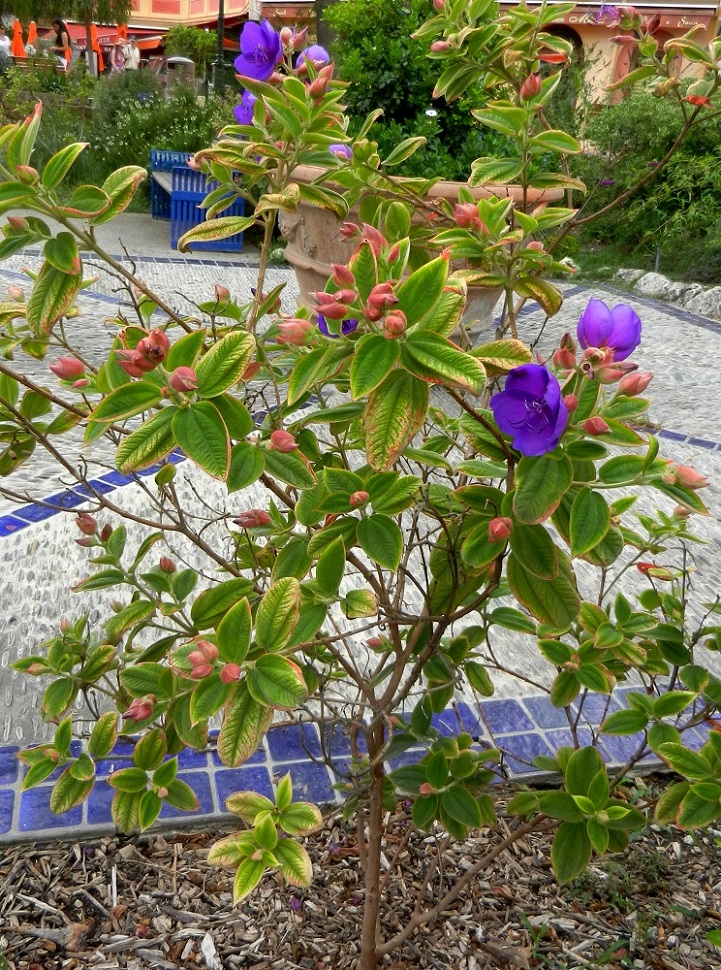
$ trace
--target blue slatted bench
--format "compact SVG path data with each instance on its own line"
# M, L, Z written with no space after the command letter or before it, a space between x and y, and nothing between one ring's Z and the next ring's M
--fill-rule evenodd
M170 235L171 247L176 250L179 238L187 231L205 221L205 210L200 205L208 193L217 188L219 184L213 180L208 180L204 173L194 171L186 166L173 166L170 199L170 216L171 224ZM193 243L192 250L207 250L229 252L241 252L243 247L243 236L241 232L224 239ZM221 215L226 216L242 216L244 212L244 200L236 197L233 202Z
M154 219L170 219L171 213L171 206L170 193L166 187L167 180L155 178L157 173L171 173L173 168L177 166L182 166L186 164L192 153L157 149L152 149L150 154L151 166L151 214Z

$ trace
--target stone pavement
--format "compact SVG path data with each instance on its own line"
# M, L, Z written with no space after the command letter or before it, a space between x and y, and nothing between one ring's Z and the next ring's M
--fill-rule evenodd
M20 508L0 498L0 550L3 621L0 636L0 841L88 834L113 829L108 807L112 791L104 778L129 757L122 746L99 767L100 781L89 803L64 816L53 816L48 807L52 778L37 789L21 792L23 769L14 757L18 746L45 740L49 731L38 715L41 685L10 670L13 660L32 653L35 644L50 636L61 614L76 615L88 607L63 592L83 575L84 557L73 542L75 532L71 517L34 503L52 496L65 508L78 507L85 496L69 489L49 461L38 455L3 484L29 497ZM643 342L633 356L642 370L654 371L650 419L659 429L663 453L680 463L693 464L713 482L703 495L712 510L720 509L721 433L716 409L721 397L715 361L721 359L721 325L691 312L603 286L565 285L564 309L542 329L543 315L533 304L522 317L522 337L531 340L541 332L536 349L548 352L565 330L573 330L589 296L632 303L643 320ZM519 696L518 680L499 677L495 696L481 703L470 695L457 704L456 718L476 737L504 749L506 772L517 777L530 774L532 758L571 741L566 713L553 708L540 690L548 680L548 665L519 637L510 636L499 643L508 667L539 686ZM232 791L255 786L269 793L271 778L290 769L298 788L317 801L333 799L332 776L319 757L329 750L342 767L348 752L345 739L295 727L274 728L262 750L238 770L221 767L214 754L183 753L180 776L196 790L202 807L189 821L210 820L222 813L225 796ZM172 305L187 313L194 303L211 298L215 282L223 283L241 300L255 280L256 253L184 255L169 250L167 224L141 215L126 215L102 229L102 244L115 256L135 263L139 275ZM113 327L106 322L118 306L119 281L100 269L100 279L79 298L82 315L69 323L73 337L90 357L99 357L111 339ZM692 550L699 571L693 579L694 610L717 595L721 529L716 518L696 519L693 528L709 542ZM224 490L185 466L177 481L221 514L235 514L252 504L252 495L223 495ZM98 489L112 494L113 500L139 511L148 500L142 488L112 470L110 454L90 469ZM0 293L11 283L22 283L22 266L39 267L41 252L30 250L0 264ZM606 712L623 706L623 691L617 691L606 707L602 697L584 707L580 734L585 742ZM274 266L269 272L268 288L285 281L284 308L292 311L297 291L291 271ZM637 738L604 738L603 744L611 761L625 761ZM44 361L17 364L45 384L54 380ZM68 456L83 458L80 440L68 444ZM180 819L166 806L162 818L169 825L179 825ZM579 583L590 579L591 568L579 562ZM451 730L447 715L437 721L440 730ZM191 556L191 550L170 547L171 554ZM99 593L90 608L108 601L105 593Z

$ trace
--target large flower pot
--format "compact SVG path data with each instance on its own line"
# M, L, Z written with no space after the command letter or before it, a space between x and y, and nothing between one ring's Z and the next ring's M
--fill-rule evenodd
M286 259L294 268L299 286L298 305L313 310L316 306L308 294L324 289L331 272L331 263L346 263L356 249L356 243L342 238L339 234L341 222L331 211L302 202L294 213L281 212L279 221L281 232L287 240L285 252ZM469 287L467 308L462 321L466 324L474 324L472 329L479 331L491 330L493 321L493 310L502 292L500 288ZM519 206L522 202L522 190L520 186L499 184L471 190L476 198L511 198ZM468 185L459 182L441 181L434 185L428 195L428 199L445 199L452 203L457 202L459 189ZM557 202L563 198L563 190L545 190L527 189L526 206L530 208L541 202ZM323 172L323 168L312 166L300 166L294 170L294 181L307 183L314 182ZM352 208L347 221L358 222L359 216L357 208Z

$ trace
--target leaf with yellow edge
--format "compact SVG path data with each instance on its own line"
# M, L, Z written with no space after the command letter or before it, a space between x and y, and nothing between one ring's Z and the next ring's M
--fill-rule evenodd
M312 878L312 865L311 860L305 848L292 840L292 839L280 839L274 848L273 853L277 858L283 878L291 885L302 887L306 887L310 885Z
M390 468L422 425L428 406L428 387L424 382L403 371L397 370L390 373L386 379L370 396L364 414L364 424L366 432L366 452L369 463L376 471L384 471Z

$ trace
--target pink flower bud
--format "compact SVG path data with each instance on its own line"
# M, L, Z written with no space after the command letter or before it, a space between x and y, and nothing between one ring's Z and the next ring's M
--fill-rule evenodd
M185 366L178 367L170 374L169 381L170 386L175 390L179 392L191 392L197 390L197 376L193 368Z
M646 26L647 32L652 35L656 33L660 26L661 22L661 14L657 10L649 20Z
M293 39L293 32L291 28L287 26L282 27L279 34L282 46L287 47L292 43Z
M159 561L159 567L164 573L171 574L175 573L176 569L176 566L174 562L171 558L163 556Z
M357 300L358 296L357 292L355 290L348 288L342 288L335 293L334 295L336 302L344 304L352 304Z
M511 534L513 527L513 520L507 517L496 517L491 520L488 525L488 540L493 543L507 540Z
M691 466L681 465L673 465L668 473L663 476L663 480L670 484L677 484L692 490L700 489L708 486L709 482L707 478Z
M35 662L30 665L27 669L27 673L33 676L37 676L44 673L48 670L45 665L39 662Z
M579 401L577 396L573 394L568 394L563 397L563 401L569 413L575 411L578 406Z
M377 649L383 646L385 642L383 638L376 636L367 639L366 644L372 649Z
M351 494L349 500L350 505L355 508L363 506L369 501L369 494L365 491L360 490Z
M558 367L565 370L571 370L575 365L575 355L565 348L559 347L554 353L552 357L553 364Z
M342 264L331 264L332 274L332 278L335 284L339 287L355 287L355 277L352 271L346 266Z
M134 699L129 706L124 715L125 720L143 721L152 716L157 699L155 695L150 694L143 697Z
M139 341L136 349L138 353L154 367L158 364L164 361L170 348L170 343L164 332L158 329L154 329L144 338Z
M24 217L14 216L8 216L7 219L8 224L16 231L24 232L29 230L29 223Z
M376 322L382 318L383 314L382 310L377 308L371 307L367 307L365 311L365 315L367 319L372 322Z
M340 227L338 231L341 238L348 240L355 239L360 233L359 227L353 223L349 222L345 222Z
M200 680L208 676L213 672L214 668L212 664L206 663L194 666L190 673L190 677L193 679Z
M251 361L246 367L241 376L241 380L245 382L250 381L257 375L261 368L260 362L255 361Z
M595 415L582 422L581 426L587 434L594 435L601 435L609 433L610 428L604 419L597 415Z
M393 310L386 315L383 326L384 335L389 339L394 339L400 336L406 331L407 325L407 319L403 311L397 310Z
M308 85L307 90L308 96L312 99L319 99L323 97L328 87L330 80L329 76L321 71L315 79Z
M362 236L370 245L372 251L376 256L380 255L382 249L388 245L386 238L374 227L368 224L363 224L362 231Z
M673 515L678 518L685 519L690 516L690 511L686 508L682 506L678 505L673 509Z
M391 265L395 263L399 259L400 255L400 243L395 243L388 252L387 259L388 264Z
M279 335L277 339L278 343L283 344L289 344L302 346L308 344L311 340L314 334L315 329L310 321L298 318L289 318L277 324Z
M126 372L130 377L141 377L150 370L154 369L155 365L147 360L138 350L117 350L115 353L116 361Z
M473 203L463 203L453 205L453 215L456 222L459 227L469 229L475 231L481 231L483 224L480 218L477 205Z
M258 509L250 509L240 514L237 518L233 519L234 524L238 525L242 528L248 529L268 526L272 523L272 519L270 515L267 511Z
M626 375L620 380L618 387L618 392L626 396L634 396L640 394L646 389L653 378L653 374L649 372L634 372Z
M301 50L306 46L308 34L308 27L306 26L293 34L293 46L295 50Z
M667 567L658 566L652 562L638 562L636 565L637 570L646 575L654 579L670 582L674 579L673 574Z
M14 284L7 287L7 292L10 299L16 302L24 302L25 298L25 294L23 288Z
M230 291L226 286L219 284L215 284L214 289L214 294L216 301L221 302L226 302L230 301L231 297Z
M231 663L226 663L220 671L220 680L227 685L240 679L241 669L237 664Z
M79 512L76 518L76 525L82 533L89 536L97 534L97 522L95 518L87 512Z
M198 650L194 650L187 655L187 660L193 667L205 664L209 661L202 652Z
M351 312L350 307L341 303L334 302L322 306L318 309L322 310L322 315L328 319L335 320L342 320L350 316Z
M162 786L157 789L157 793L158 797L162 799L166 797L170 793L167 787Z
M79 379L72 384L73 389L80 390L87 388L90 384L90 381L87 379Z
M441 12L445 9L446 4L446 0L433 0L433 6L436 11Z
M520 96L522 100L529 100L538 96L541 92L542 85L541 81L541 77L539 73L531 73L523 82L520 89Z
M424 781L419 787L419 795L424 796L430 796L433 792L433 788L430 783Z
M83 537L85 538L76 539L75 541L79 546L87 548L97 545L95 538Z
M80 361L73 357L61 357L55 362L48 365L51 371L62 380L71 380L84 374L85 370L85 365Z
M636 38L630 35L617 35L611 38L611 42L618 45L623 46L636 46Z
M441 53L449 49L451 45L447 41L439 40L430 45L430 51L434 53Z
M297 449L297 444L293 435L287 431L279 429L273 432L270 436L269 450L276 450L282 453L289 453Z
M210 662L214 662L218 656L218 649L214 644L207 640L203 639L198 639L196 642L198 651Z

